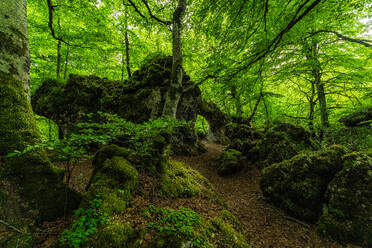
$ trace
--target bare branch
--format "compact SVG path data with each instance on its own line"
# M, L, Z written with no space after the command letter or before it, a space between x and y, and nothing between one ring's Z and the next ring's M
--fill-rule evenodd
M89 47L85 47L81 45L78 45L70 43L66 41L61 37L58 37L55 32L53 25L53 15L54 9L56 6L52 4L52 0L46 0L48 5L49 15L48 27L49 27L52 36L55 40L60 41L68 46L74 47L85 48L91 48Z
M319 31L309 33L310 35L311 36L304 38L306 39L314 35L321 33L330 33L335 35L341 39L339 40L344 40L346 41L358 43L366 47L371 47L372 45L372 40L359 39L351 38L345 36L337 32L329 30L317 30Z

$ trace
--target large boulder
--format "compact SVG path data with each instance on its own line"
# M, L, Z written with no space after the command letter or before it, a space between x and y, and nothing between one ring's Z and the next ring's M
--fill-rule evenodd
M329 235L340 242L345 243L351 242L356 243L364 247L372 247L372 153L359 153L355 152L344 156L345 166L334 178L328 186L325 198L327 203L323 209L323 214L318 222L318 230L322 233Z
M308 152L303 152L290 159L274 164L263 169L260 186L264 196L270 201L290 214L300 219L315 222L321 213L322 205L324 202L324 194L330 182L334 177L343 167L343 162L342 157L345 153L345 149L341 146L334 145L324 151Z
M350 127L366 125L370 125L370 124L372 120L372 107L369 107L354 113L344 116L338 120L346 126Z
M305 130L304 128L295 126L287 123L277 123L274 127L268 130L263 134L261 138L254 140L252 147L249 151L245 153L248 160L255 163L258 168L262 169L274 163L277 163L291 158L295 155L304 150L315 150L319 148L319 144L312 139L310 133Z
M169 87L170 81L172 62L172 57L156 57L147 61L138 71L134 72L132 78L124 82L110 80L93 76L82 76L71 74L66 84L53 80L46 80L40 88L35 93L32 97L32 105L35 113L46 117L56 122L60 128L60 132L66 135L72 132L77 123L85 121L86 114L91 113L95 113L99 111L109 113L116 114L129 121L136 123L141 123L150 119L156 119L161 116L167 91ZM196 152L198 148L198 138L193 129L201 103L201 92L197 85L190 80L190 77L185 74L183 80L183 88L187 90L181 96L177 111L177 119L181 121L191 122L190 128L179 129L180 136L173 142L176 144L184 144L188 145L187 149L176 149L180 151Z

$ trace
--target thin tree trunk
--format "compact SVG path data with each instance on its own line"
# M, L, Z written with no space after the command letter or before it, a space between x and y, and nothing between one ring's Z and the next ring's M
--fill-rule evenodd
M322 138L326 130L329 126L326 98L324 86L324 83L321 82L321 75L319 65L318 66L319 62L317 59L318 51L318 44L315 42L313 42L312 47L312 65L313 67L312 72L314 79L314 84L316 87L318 100L319 102L319 106L321 121L321 136Z
M126 67L128 75L128 79L129 78L131 77L130 60L130 55L129 51L130 53L129 46L130 45L129 42L128 32L126 29L125 34L125 38L126 54ZM127 26L126 28L128 28Z
M61 51L61 42L62 41L58 40L57 49L57 68L56 70L57 74L57 78L60 78L61 66L61 56L62 58Z
M69 54L69 47L67 47L65 61L64 66L65 64L64 71L64 79L66 79L67 75L68 68Z
M182 49L181 36L182 20L185 13L186 7L186 0L179 0L178 5L176 9L173 14L172 39L173 37L172 48L172 57L173 55L171 78L170 85L166 95L166 99L163 108L162 117L171 117L176 118L176 114L178 105L182 92L182 81L184 74L182 66Z
M236 115L237 117L241 117L242 115L242 106L240 96L237 92L236 86L232 86L231 91L232 94L231 94L234 100L236 111Z

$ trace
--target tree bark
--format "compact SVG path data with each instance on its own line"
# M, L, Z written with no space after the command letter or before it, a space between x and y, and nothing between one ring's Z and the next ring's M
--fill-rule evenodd
M57 67L56 71L57 73L57 78L60 78L61 66L61 42L62 41L58 40L57 49Z
M66 79L67 75L68 64L69 60L69 47L67 47L65 60L64 67L65 65L64 70L64 79Z
M22 151L28 146L41 142L41 136L36 123L30 103L27 99L29 92L29 64L30 66L27 26L27 21L26 0L0 1L0 115L0 157L16 150ZM53 166L47 157L45 151L39 148L34 148L33 150L22 155L6 159L5 163L0 164L1 176L19 185L19 189L17 189L24 199L28 201L33 208L38 211L39 218L43 220L53 219L63 214L64 198L64 192L65 188L62 183L63 171ZM75 194L76 198L69 202L76 207L79 197Z
M129 44L130 46L129 41L128 32L126 29L125 34L125 39L126 55L126 67L128 75L128 79L129 78L131 77L130 60L130 55Z
M324 83L321 82L321 75L319 66L319 62L317 58L318 54L318 44L314 41L311 48L312 50L312 62L312 72L314 79L314 84L316 87L317 91L317 95L319 103L319 107L321 120L321 137L322 137L324 133L329 126L326 98L324 86Z
M182 92L182 81L184 74L182 66L182 47L181 38L182 20L185 14L186 8L186 0L179 0L177 7L173 14L172 29L172 36L173 40L172 45L172 55L173 57L172 68L170 85L166 95L165 103L163 108L162 117L171 117L176 118L176 114L178 105Z
M27 25L26 1L17 1L1 1L0 8L1 13L0 16L0 69L1 77L8 76L17 81L23 83L23 91L26 95L29 102L30 102L30 78L29 74L30 64L27 29Z

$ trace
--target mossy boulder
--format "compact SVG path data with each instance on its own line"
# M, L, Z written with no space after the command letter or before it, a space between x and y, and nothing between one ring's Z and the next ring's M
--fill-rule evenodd
M32 206L39 211L38 215L40 221L47 220L53 220L63 215L65 208L69 211L77 208L82 197L76 192L66 187L63 183L64 170L53 165L50 161L45 152L42 149L36 148L20 156L9 158L6 163L6 168L4 171L2 176L18 184L20 194L27 199ZM66 192L67 194L67 203L66 200Z
M229 149L222 152L216 159L217 173L222 176L228 176L238 172L242 169L241 157L242 153L239 151L233 149Z
M330 236L339 242L346 243L352 242L360 245L364 247L372 247L372 153L359 153L355 152L344 156L345 166L334 178L328 186L325 198L326 202L323 209L323 214L318 222L318 231L322 233Z
M168 56L158 56L147 61L138 71L134 72L132 78L124 82L110 80L93 76L83 76L71 74L66 84L62 84L55 80L46 80L40 88L35 93L32 97L32 105L36 113L51 119L57 123L62 133L66 135L74 131L76 124L80 122L84 122L86 114L95 113L98 111L115 114L129 121L136 123L140 123L161 117L167 91L170 83L170 79L172 63L172 57ZM183 88L187 89L182 95L178 105L176 117L181 121L186 121L191 123L190 127L178 130L179 135L174 136L178 138L172 143L178 148L174 149L178 152L186 151L190 152L192 147L198 147L198 138L193 128L201 105L201 92L197 85L190 80L190 77L185 74L183 80ZM182 144L186 144L188 149L179 148Z
M197 196L203 198L217 198L216 193L213 187L209 181L198 172L192 169L184 163L173 161L171 161L164 174L162 174L160 182L160 190L161 194L167 197L172 198L194 197Z
M148 225L148 232L152 237L151 241L145 247L167 248L204 247L248 248L250 247L245 238L245 237L234 228L234 224L220 216L209 219L205 219L196 212L192 210L181 207L178 210L169 208L158 209L150 206L149 215L150 221Z
M371 124L372 122L372 107L368 107L359 111L346 115L339 119L339 122L343 123L345 126L350 127L360 126L367 125L367 126Z
M111 158L107 158L102 165L95 167L98 168L90 181L90 184L86 194L84 196L81 206L83 208L89 207L89 202L96 198L98 196L102 199L102 203L100 206L100 210L110 216L121 213L127 208L131 201L132 195L138 184L139 175L135 167L130 164L126 159L120 156L114 156Z
M257 141L255 145L246 155L248 160L255 163L258 168L262 169L274 163L280 162L286 159L289 159L298 153L302 149L297 146L295 142L290 139L284 134L273 130L269 130L264 134L263 138Z
M303 152L295 156L288 160L273 164L263 169L260 186L264 196L270 201L290 214L300 219L315 222L321 214L322 205L324 202L324 195L328 185L334 177L343 167L343 161L342 157L345 153L344 147L335 145L323 151L309 152Z
M112 222L99 229L97 233L94 236L88 243L87 247L113 248L131 248L133 247L130 242L134 237L135 233L134 229L130 226L117 220Z

